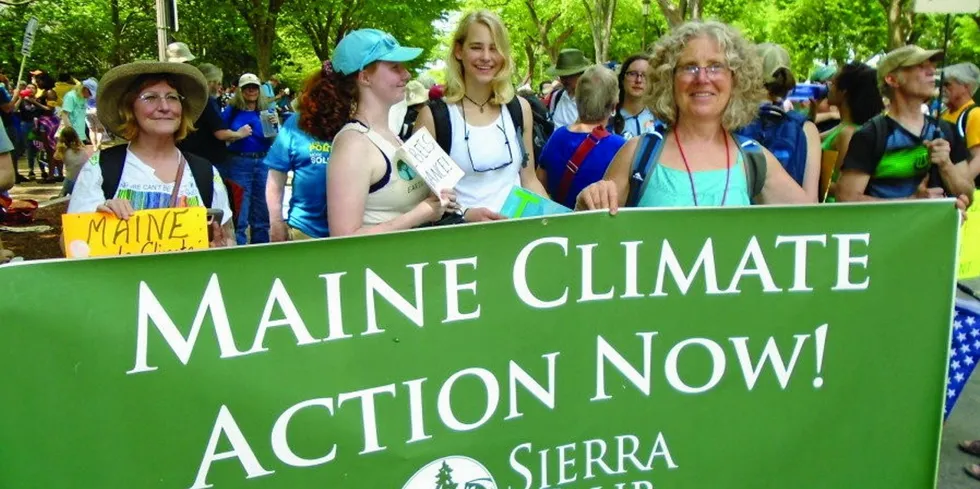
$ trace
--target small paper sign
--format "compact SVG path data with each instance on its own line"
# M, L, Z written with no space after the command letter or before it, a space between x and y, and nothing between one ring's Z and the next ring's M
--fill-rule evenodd
M914 12L919 13L945 13L950 14L961 13L972 14L977 13L980 8L980 0L915 0Z
M980 204L977 200L980 196L980 190L976 190L973 196L973 204L967 211L967 219L961 229L959 257L958 279L962 280L980 277Z
M508 218L535 217L555 214L570 213L572 210L544 197L515 185L512 188L500 211L501 214Z
M396 152L396 158L407 163L426 183L429 188L437 195L443 190L454 188L463 177L465 173L438 144L437 142L425 128L421 128L410 137Z
M67 258L73 258L125 255L200 249L207 249L209 245L206 220L206 209L202 207L187 207L136 211L128 220L122 220L110 214L96 213L64 214L62 218L64 246Z

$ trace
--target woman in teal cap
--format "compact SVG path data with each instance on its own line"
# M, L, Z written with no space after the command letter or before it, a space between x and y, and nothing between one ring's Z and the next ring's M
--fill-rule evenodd
M374 29L362 29L348 33L336 47L331 60L323 65L327 93L333 94L319 110L328 116L325 136L333 141L327 180L327 206L328 226L332 236L379 233L409 229L439 220L448 211L458 211L454 192L444 192L442 196L432 195L425 182L406 164L395 159L395 151L403 143L391 130L388 118L391 107L403 100L410 75L402 63L415 59L421 54L421 49L402 47L390 34Z

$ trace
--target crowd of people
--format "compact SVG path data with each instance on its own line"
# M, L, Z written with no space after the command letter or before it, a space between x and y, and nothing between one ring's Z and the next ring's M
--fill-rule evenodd
M801 100L794 96L799 84L786 50L775 44L752 44L730 25L712 21L692 21L676 27L648 49L614 66L592 63L580 50L564 49L547 73L558 80L534 90L514 86L515 71L507 28L494 12L474 11L461 18L448 45L444 85L414 80L405 65L422 54L378 29L361 29L348 33L292 99L275 77L265 82L246 72L226 91L222 69L210 63L196 64L185 44L170 45L167 62L136 62L113 68L99 80L87 79L67 91L44 72L33 73L32 82L9 98L3 121L12 144L0 144L0 151L12 151L14 163L26 153L32 178L36 154L43 154L42 178L65 179L64 193L71 196L68 212L108 212L124 219L140 209L201 204L217 213L213 246L334 237L504 219L500 208L516 186L576 210L617 209L621 207L733 206L955 197L961 210L970 204L980 168L980 111L972 111L980 70L970 62L949 67L941 73L945 110L939 119L928 113L928 102L936 97L941 52L908 45L886 54L874 68L859 62L817 69L809 78L818 95ZM396 157L397 148L415 131L427 130L464 173L454 188L435 195L413 168Z

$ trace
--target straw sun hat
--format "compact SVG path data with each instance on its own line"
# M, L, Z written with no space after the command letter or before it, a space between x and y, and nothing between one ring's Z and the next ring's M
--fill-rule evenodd
M119 135L124 124L120 111L123 95L140 75L161 74L169 75L176 80L176 90L184 97L183 110L192 121L197 121L206 106L208 94L206 80L199 69L187 64L171 62L138 61L115 67L108 71L99 82L96 96L97 112L99 119L108 130Z

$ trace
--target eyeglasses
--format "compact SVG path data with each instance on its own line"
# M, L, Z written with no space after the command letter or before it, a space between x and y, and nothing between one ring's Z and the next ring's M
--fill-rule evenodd
M140 95L138 98L142 103L149 106L158 107L160 106L161 101L165 102L167 106L176 105L180 106L184 98L184 97L176 93L160 94L152 92L148 92Z
M470 136L469 126L466 122L465 111L461 108L462 117L464 122L464 139L470 163L470 165L476 173L485 173L501 169L513 164L514 161L509 140L503 125L504 115L502 112L500 118L501 124L495 126L503 136L505 145L510 159L508 162L496 165L491 165L488 167L477 168L471 152L471 149L469 144Z
M693 79L697 78L702 71L706 74L709 79L719 79L729 72L729 68L727 65L720 63L713 63L704 67L694 64L690 64L682 66L676 68L676 73L685 78Z
M626 73L626 77L632 79L644 79L646 78L646 74L644 72L638 71L627 71Z

